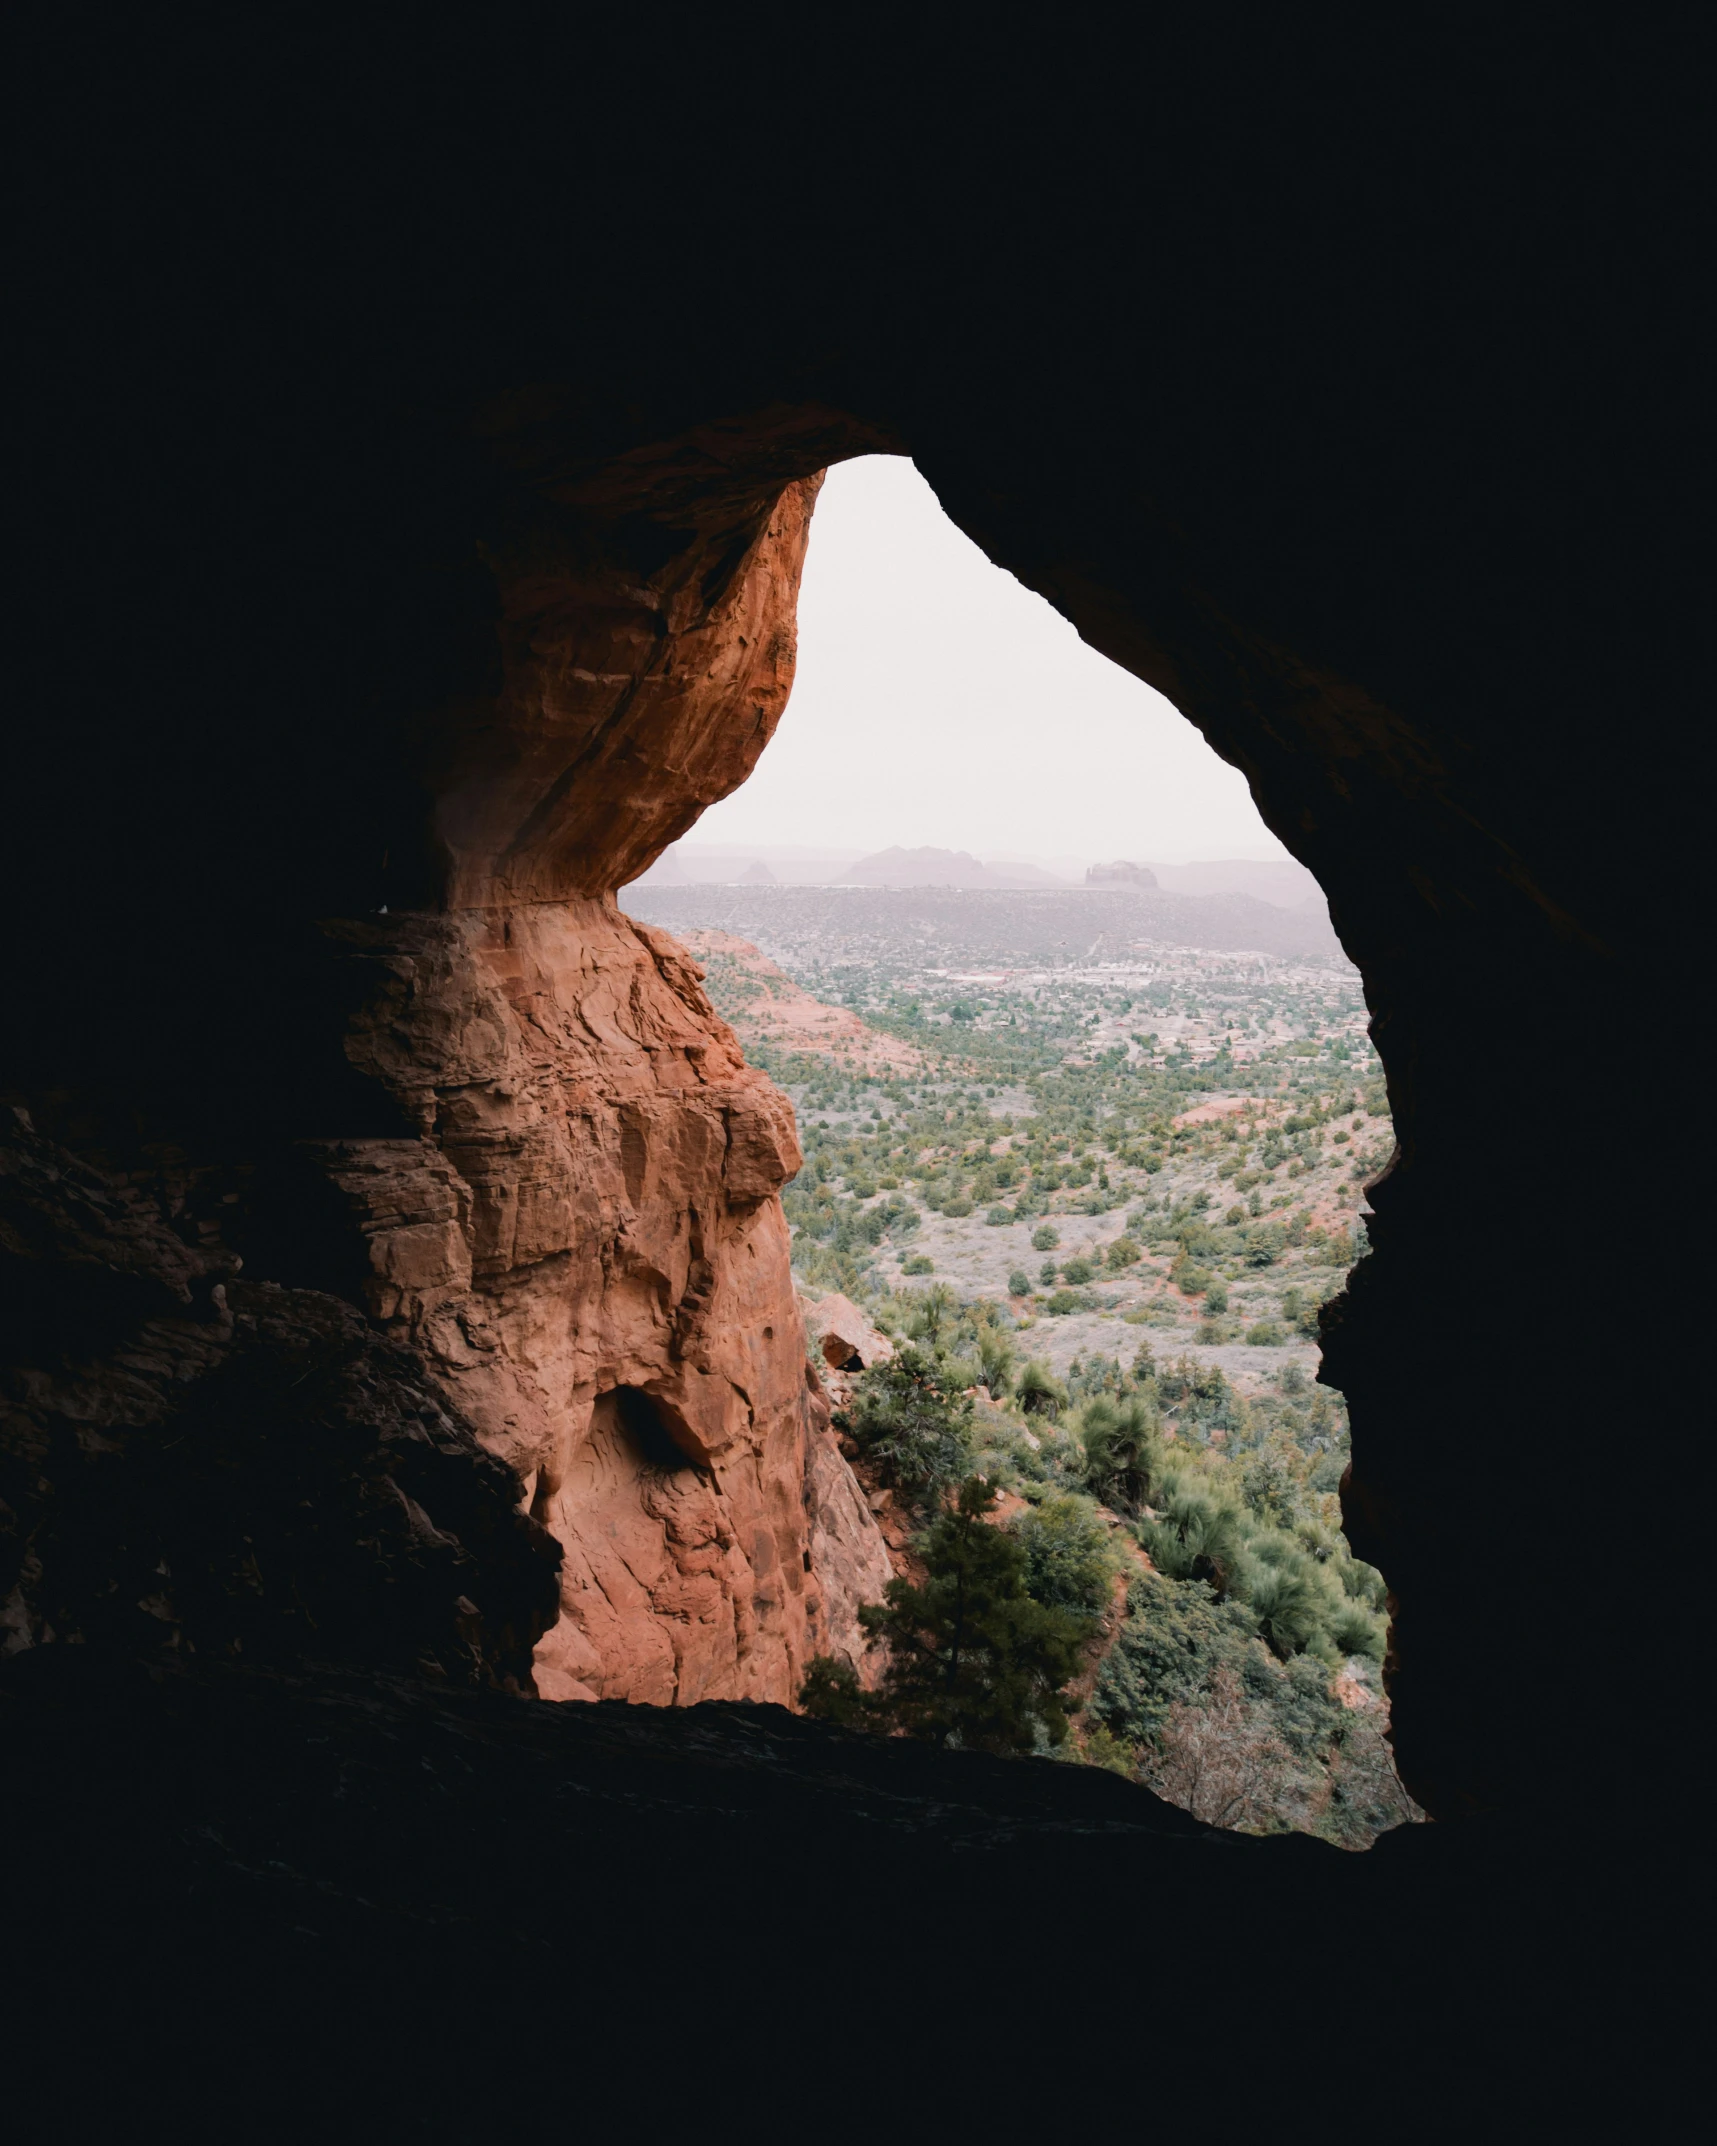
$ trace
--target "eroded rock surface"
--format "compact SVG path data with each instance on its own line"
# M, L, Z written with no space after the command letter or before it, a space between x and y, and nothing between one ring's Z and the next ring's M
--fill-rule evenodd
M460 1682L529 1690L532 1644L555 1616L557 1545L519 1507L516 1481L431 1380L416 1354L380 1338L352 1306L324 1292L234 1280L235 1259L188 1243L162 1197L81 1164L12 1111L0 1131L0 1280L10 1372L0 1402L0 1625L6 1654L53 1644L195 1653L250 1662L302 1658L399 1668Z
M122 1138L123 1165L78 1187L71 1154L18 1240L20 1335L26 1405L10 1441L25 1563L38 1536L74 1543L86 1582L193 1647L228 1646L227 1624L135 1607L152 1593L65 1467L41 1468L60 1416L115 1427L135 1499L139 1442L178 1418L172 1396L234 1351L253 1367L381 1353L393 1369L333 1409L353 1441L393 1450L391 1381L408 1374L417 1397L520 1529L537 1590L558 1553L558 1599L545 1610L502 1557L498 1624L466 1554L454 1609L400 1586L393 1638L358 1655L529 1685L548 1697L689 1704L713 1697L793 1703L811 1655L858 1647L857 1607L887 1582L887 1553L831 1432L794 1293L778 1190L801 1160L789 1104L744 1058L676 942L618 912L611 893L749 771L782 714L793 674L796 589L819 476L750 475L711 494L703 451L690 485L664 485L660 466L567 478L535 463L530 408L506 403L485 419L493 454L530 478L487 542L490 659L475 699L446 675L418 718L429 791L418 835L403 846L378 817L372 906L322 920L291 949L246 956L272 978L282 1011L227 1086L260 1102L226 1142ZM278 1530L281 1483L259 1418L227 1411L207 1455L231 1489L203 1551L224 1571ZM400 1482L409 1567L441 1525L422 1519L398 1467L346 1459L305 1475L332 1510L348 1474ZM40 1644L68 1628L47 1581L15 1605L14 1645ZM285 1375L268 1402L286 1445L299 1381ZM220 1283L242 1273L250 1290L236 1343ZM115 1355L148 1329L147 1386ZM100 1326L94 1299L128 1306L122 1332ZM75 1372L58 1365L53 1324L69 1330ZM369 1543L370 1520L341 1506L348 1529ZM326 1444L312 1409L305 1451Z
M418 1138L310 1144L367 1244L367 1303L379 1326L415 1351L492 1450L517 1470L532 1513L564 1548L559 1618L537 1649L537 1686L545 1697L685 1704L712 1697L792 1700L809 1658L852 1630L881 1546L811 1390L778 1190L801 1161L790 1108L707 1005L698 970L669 938L590 898L340 926L340 943L374 979L347 1049L421 1129Z

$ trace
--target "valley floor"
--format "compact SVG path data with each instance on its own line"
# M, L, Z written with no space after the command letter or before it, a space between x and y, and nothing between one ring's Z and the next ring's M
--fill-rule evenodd
M802 1286L847 1295L900 1342L931 1345L978 1407L979 1461L1013 1501L1078 1532L1077 1507L1144 1546L1105 1583L1117 1590L1069 1747L1224 1822L1265 1830L1291 1825L1357 1847L1416 1812L1395 1779L1383 1733L1384 1580L1347 1552L1337 1494L1350 1443L1344 1401L1317 1381L1319 1312L1366 1248L1366 1187L1392 1155L1392 1129L1356 973L1341 957L1116 936L1093 948L1069 927L1060 958L1044 958L1058 896L1033 897L1020 945L1008 945L1005 909L992 903L975 938L969 910L880 906L868 890L818 890L816 927L747 940L731 927L732 889L679 889L673 924L704 969L711 1001L794 1102L806 1161L784 1196ZM1163 1447L1155 1500L1112 1512L1094 1498L1088 1450L1111 1413L1145 1410ZM1200 1549L1209 1527L1229 1528L1226 1551ZM627 897L658 922L645 889Z

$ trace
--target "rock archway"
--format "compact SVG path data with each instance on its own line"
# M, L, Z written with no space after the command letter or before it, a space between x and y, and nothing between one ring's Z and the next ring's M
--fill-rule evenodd
M785 1697L806 1650L849 1616L868 1569L862 1513L821 1470L774 1189L794 1166L780 1099L743 1062L671 945L625 920L611 893L746 773L779 717L792 674L791 594L819 469L869 450L910 452L970 535L1098 646L1159 686L1246 776L1287 848L1318 874L1360 969L1389 1078L1400 1154L1375 1194L1374 1249L1328 1336L1331 1373L1351 1398L1349 1525L1397 1589L1396 1743L1413 1790L1434 1811L1533 1805L1587 1765L1591 1690L1672 1706L1670 1670L1616 1627L1579 1635L1558 1618L1593 1497L1636 1398L1626 1353L1598 1348L1616 1289L1579 1167L1635 1074L1616 995L1668 992L1667 794L1693 793L1679 715L1695 689L1671 651L1697 596L1653 475L1679 465L1672 341L1625 133L1576 125L1516 55L1452 146L1421 78L1170 40L1146 139L1088 115L1043 129L961 109L945 169L877 172L850 188L823 146L798 145L814 184L783 184L752 246L686 238L709 191L700 82L635 156L631 94L573 143L533 85L516 82L504 127L398 127L391 85L351 128L349 164L309 178L289 69L249 107L243 143L203 110L166 155L102 159L112 211L79 224L77 291L56 294L66 331L31 411L39 477L13 782L26 803L7 860L18 945L7 1096L29 1116L17 1137L8 1236L10 1613L21 1641L72 1636L123 1594L129 1630L194 1631L155 1538L125 1541L134 1467L161 1507L163 1426L236 1348L347 1350L327 1408L332 1469L405 1514L402 1554L440 1571L438 1539L499 1574L487 1598L450 1550L433 1619L448 1673L516 1660L522 1633L561 1628L539 1537L520 1535L480 1456L565 1481L600 1395L635 1388L683 1425L714 1487L651 1617L693 1631L698 1691ZM483 1480L438 1508L397 1455L424 1440ZM324 1538L302 1550L362 1596L388 1562ZM1475 1243L1472 1224L1498 1178L1512 1187L1518 1232L1507 1244ZM395 83L393 52L342 54L342 85ZM372 1439L371 1346L390 1354L390 1425ZM1496 1593L1531 1606L1497 1674Z

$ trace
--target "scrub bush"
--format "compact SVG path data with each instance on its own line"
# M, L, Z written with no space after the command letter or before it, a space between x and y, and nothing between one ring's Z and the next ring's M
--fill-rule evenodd
M1094 1620L1107 1605L1111 1580L1116 1567L1108 1529L1102 1524L1094 1501L1083 1497L1063 1494L1047 1496L1012 1523L1011 1532L1026 1552L1026 1585L1038 1602Z
M872 1366L859 1377L851 1406L835 1416L835 1426L852 1438L883 1481L919 1501L928 1501L965 1475L971 1452L971 1402L948 1382L944 1366L915 1347L904 1344L890 1361Z
M1101 1395L1085 1405L1077 1428L1083 1445L1086 1483L1091 1492L1114 1510L1136 1515L1150 1498L1153 1485L1162 1468L1162 1445L1156 1412L1146 1399L1135 1396L1118 1402Z
M1066 1388L1055 1379L1048 1366L1039 1360L1030 1360L1023 1366L1016 1381L1015 1396L1022 1411L1027 1415L1057 1416L1069 1404Z

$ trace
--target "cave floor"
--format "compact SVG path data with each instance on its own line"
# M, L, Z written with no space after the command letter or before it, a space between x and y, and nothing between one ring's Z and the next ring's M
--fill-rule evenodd
M0 1677L6 1890L25 1989L12 2017L31 2086L59 2110L125 2100L143 2076L214 2111L265 2076L286 2093L470 2090L547 2047L582 2071L646 2063L662 2092L693 2091L703 2049L749 2040L753 2061L782 2069L905 2033L919 2062L953 2064L962 2037L1077 1999L1080 2035L1155 2040L1167 2007L1187 2048L1233 2033L1308 2035L1332 2057L1360 2025L1361 2061L1418 2066L1407 2047L1436 2042L1518 2065L1573 2017L1595 1945L1608 1950L1641 1896L1583 1842L1452 1825L1406 1828L1358 1856L1303 1838L1218 1833L1101 1769L955 1753L853 1735L764 1706L555 1706L358 1672L145 1665L60 1647L15 1660Z

